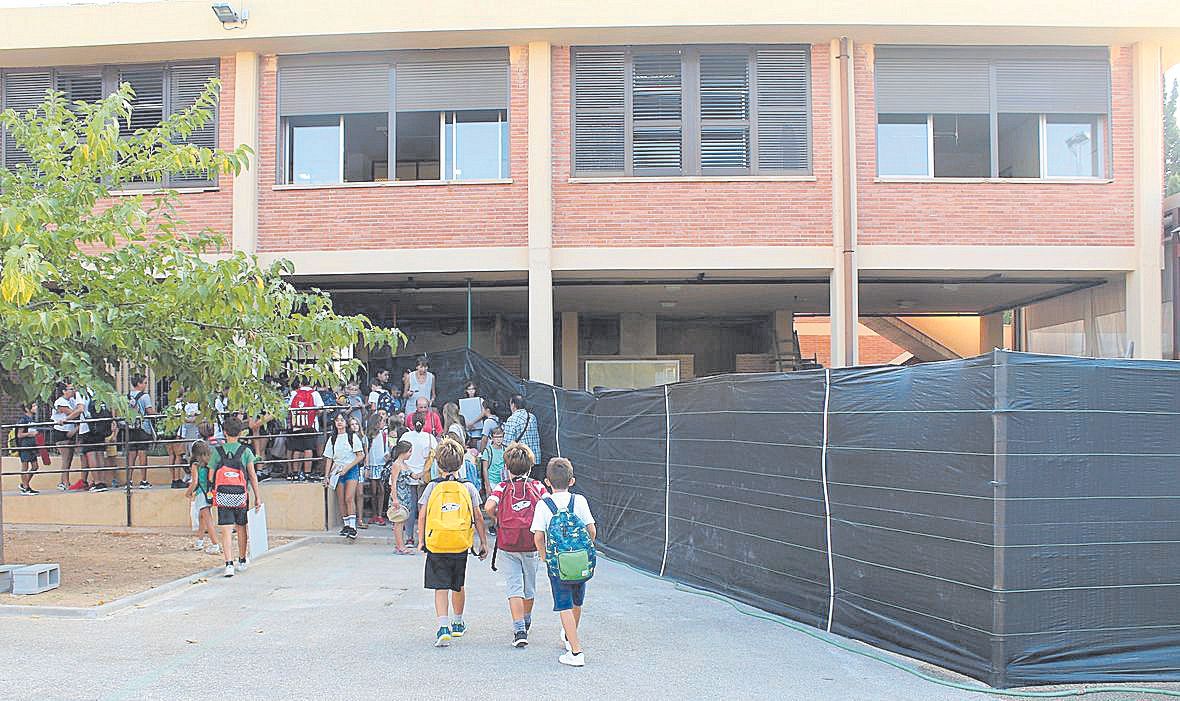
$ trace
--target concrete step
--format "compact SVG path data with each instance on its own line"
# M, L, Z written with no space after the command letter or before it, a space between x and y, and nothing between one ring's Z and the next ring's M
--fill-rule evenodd
M38 594L59 587L61 579L60 568L58 564L41 563L20 568L12 571L13 579L12 594L29 595Z

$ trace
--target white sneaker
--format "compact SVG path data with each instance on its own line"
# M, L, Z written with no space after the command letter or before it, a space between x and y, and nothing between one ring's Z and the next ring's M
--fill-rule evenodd
M567 653L572 651L572 648L563 629L560 632L561 641Z
M585 664L585 656L584 652L575 654L572 651L568 651L559 658L560 663L568 666L577 667L583 667Z
M235 573L235 567L231 564L226 564L224 571L224 577L233 577Z
M69 487L65 483L61 482L59 482L57 486L57 489L61 491L68 491Z
M234 564L235 569L239 572L245 572L248 568L248 564L245 562L239 561Z
M205 553L213 555L218 554L222 552L220 544L213 544L206 548L205 549Z
M200 538L195 541L194 549L199 551L205 549L206 545L206 538Z

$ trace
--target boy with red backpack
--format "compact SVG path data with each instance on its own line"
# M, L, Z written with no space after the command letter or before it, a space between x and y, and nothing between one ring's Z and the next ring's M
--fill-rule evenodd
M257 459L248 446L239 441L245 425L237 415L230 414L223 422L225 443L214 448L208 463L208 472L212 477L212 504L216 507L222 547L226 557L224 576L231 577L247 569L247 527L250 504L247 487L253 492L255 512L262 507L254 465ZM237 530L239 558L235 564L231 554L231 534Z
M307 381L297 381L293 386L293 391L289 404L289 418L292 435L286 441L292 462L287 475L288 481L308 482L308 473L314 466L312 459L313 453L319 449L318 415L325 402L320 393L314 390Z
M536 589L536 577L539 558L531 528L538 503L547 495L541 482L528 477L536 459L529 447L521 443L513 443L502 450L502 461L510 476L493 488L484 508L497 527L497 539L492 559L492 570L496 571L500 551L504 552L504 574L513 629L513 646L519 648L527 646Z
M436 460L442 476L428 484L419 502L424 516L418 520L417 531L418 541L427 555L424 576L424 587L435 591L435 608L438 624L435 647L447 647L453 638L462 637L466 631L463 615L465 603L465 574L468 552L473 551L475 531L480 535L480 550L474 553L482 560L487 556L487 534L483 518L478 515L479 494L472 483L457 479L457 472L463 464L465 448L453 439L445 438L436 450ZM455 615L448 616L448 590Z

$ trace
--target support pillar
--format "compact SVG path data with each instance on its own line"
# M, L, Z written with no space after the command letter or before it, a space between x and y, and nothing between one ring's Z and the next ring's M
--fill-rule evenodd
M1004 312L980 316L980 329L979 354L985 354L996 348L1004 349Z
M249 51L242 51L235 54L233 134L233 147L245 144L255 153L247 167L234 177L232 196L232 238L233 248L252 255L257 249L258 195L258 166L257 161L258 145L259 83L260 70L258 53Z
M856 251L856 161L854 132L855 116L854 106L853 53L851 39L844 38L831 41L831 105L833 160L833 241L834 265L830 280L831 367L844 367L856 364L858 355L858 275Z
M1156 359L1162 358L1162 271L1163 265L1161 219L1163 211L1162 57L1160 44L1152 42L1140 42L1134 46L1134 83L1133 92L1134 134L1133 144L1134 164L1134 206L1133 225L1136 255L1135 270L1127 275L1126 284L1127 306L1127 339L1134 344L1134 357Z
M554 383L554 342L552 260L552 90L551 82L552 54L550 42L534 41L528 45L528 186L529 341L528 379L549 384Z
M579 319L578 312L561 312L561 386L567 389L581 389L581 366L579 362Z

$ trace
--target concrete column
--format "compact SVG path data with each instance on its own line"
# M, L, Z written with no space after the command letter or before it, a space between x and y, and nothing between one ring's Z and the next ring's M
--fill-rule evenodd
M985 354L996 348L1004 348L1004 326L1003 322L1004 314L1002 312L980 317L979 340L979 354Z
M259 57L256 52L245 51L236 53L235 62L233 133L234 147L245 144L255 152L249 166L234 178L232 204L232 240L234 249L253 254L257 249L258 179L258 165L256 161L258 149L259 80L260 72Z
M528 45L528 185L529 340L528 375L531 380L552 384L554 380L554 346L552 258L552 123L551 46L549 42L535 41Z
M581 389L581 366L579 362L579 317L577 312L561 312L561 386L568 389Z
M653 356L657 354L657 330L656 319L655 315L636 313L621 313L620 318L620 327L619 332L620 344L619 355L633 357Z
M831 367L840 367L856 363L858 350L858 272L856 259L856 156L854 82L853 59L849 56L846 87L841 82L840 40L836 39L830 45L830 82L832 133L832 208L834 265L830 280ZM851 180L847 197L843 184L845 176ZM845 315L844 309L850 303L852 311L850 322ZM847 104L848 120L845 124L844 111ZM847 241L851 242L845 255ZM852 41L848 49L852 53ZM847 129L849 137L844 138Z
M1162 60L1160 44L1151 42L1140 42L1134 46L1134 73L1133 102L1134 124L1134 217L1133 222L1136 255L1135 270L1127 275L1126 284L1127 302L1127 338L1134 343L1134 357L1158 359L1162 357L1162 289L1161 272L1163 265L1161 218L1163 210Z

